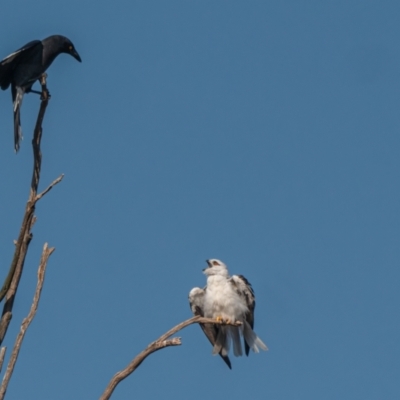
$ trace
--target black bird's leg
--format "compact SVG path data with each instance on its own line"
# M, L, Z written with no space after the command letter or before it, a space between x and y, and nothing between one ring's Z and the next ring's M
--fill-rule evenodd
M28 92L31 93L40 94L41 96L42 92L41 91L33 90L32 89Z
M39 91L31 89L29 92L26 93L33 93L41 95L42 97L43 93L42 91ZM51 96L47 88L44 90L47 90L47 95L49 99ZM43 100L43 99L41 96L41 100Z
M40 83L42 88L42 92L41 93L39 92L41 95L41 100L46 100L50 99L51 96L49 91L47 88L46 80L47 76L47 74L45 73L43 73L40 78Z

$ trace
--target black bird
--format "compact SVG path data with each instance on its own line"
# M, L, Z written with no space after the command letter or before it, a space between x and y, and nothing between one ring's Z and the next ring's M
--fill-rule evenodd
M53 35L43 40L35 40L28 43L18 50L8 56L0 62L0 86L2 90L6 90L11 83L12 98L14 107L14 133L15 151L18 152L22 136L22 132L20 124L20 108L22 103L23 95L30 92L41 93L31 89L36 80L38 80L60 53L68 53L81 63L81 59L72 42L66 37L59 35Z

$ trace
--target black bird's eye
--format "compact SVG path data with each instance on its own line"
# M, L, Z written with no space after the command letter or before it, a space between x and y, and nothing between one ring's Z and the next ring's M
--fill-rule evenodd
M69 50L72 51L73 50L73 46L71 45L69 45Z

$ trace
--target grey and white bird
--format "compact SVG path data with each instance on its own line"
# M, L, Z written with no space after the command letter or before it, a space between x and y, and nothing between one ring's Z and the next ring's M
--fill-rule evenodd
M200 316L204 317L204 301L205 289L195 287L190 291L189 295L189 299L190 307L192 311L195 316ZM204 333L214 348L217 339L220 326L213 324L199 324ZM230 369L232 369L231 362L227 354L222 354L222 349L218 353Z
M242 350L241 335L244 339L245 353L248 356L250 348L257 353L261 350L269 350L263 342L253 331L254 323L255 296L251 285L245 277L241 275L236 275L230 276L227 267L222 261L215 259L207 260L208 267L203 270L207 278L207 286L203 289L197 287L192 289L189 294L189 302L193 314L215 319L219 321L231 323L239 320L243 325L236 327L237 326L218 324L201 324L202 329L213 346L213 354L219 354L230 369L231 365L228 355L231 343L233 344L233 352L235 356L242 356Z
M81 59L74 46L68 38L60 35L53 35L43 40L35 40L28 43L2 60L0 63L0 86L2 90L6 90L11 84L14 116L14 143L15 151L18 152L22 136L22 132L20 124L20 109L23 97L25 93L34 92L39 93L31 89L33 85L36 82L52 63L59 54L64 53L69 54L81 63Z

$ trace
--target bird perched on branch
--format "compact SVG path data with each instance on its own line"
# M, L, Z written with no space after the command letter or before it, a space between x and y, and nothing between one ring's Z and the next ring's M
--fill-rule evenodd
M203 289L197 287L192 289L189 294L189 302L193 314L215 319L220 322L231 323L238 321L242 323L241 326L236 326L220 324L199 324L213 346L213 354L219 354L226 364L231 368L231 363L228 356L230 345L232 340L233 346L233 352L235 356L242 356L242 351L241 336L243 336L246 356L251 348L254 352L258 353L259 349L268 350L266 346L253 330L254 326L254 320L255 298L251 285L243 275L234 275L230 277L226 266L222 261L215 259L207 260L208 267L203 270L207 278L207 286Z
M81 59L72 42L66 37L59 35L53 35L43 40L35 40L28 43L18 50L8 56L0 62L0 86L2 90L6 90L11 83L11 87L14 113L14 137L15 151L18 152L22 136L22 132L20 124L20 108L22 103L23 95L30 92L41 93L31 89L33 85L42 75L52 63L57 56L62 53L68 53L81 63Z

